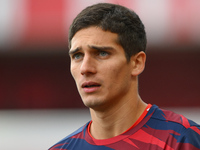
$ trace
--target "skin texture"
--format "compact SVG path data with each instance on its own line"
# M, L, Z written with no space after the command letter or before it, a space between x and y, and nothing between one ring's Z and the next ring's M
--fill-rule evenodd
M118 135L122 133L132 126L142 113L147 105L143 102L138 93L138 75L144 70L145 64L146 56L144 52L140 52L135 55L131 57L130 61L126 60L124 49L117 43L118 35L109 31L104 31L98 27L91 27L84 29L82 29L76 33L72 39L71 44L71 48L69 52L71 60L71 73L76 83L78 90L85 105L90 108L91 118L92 116L92 122L90 132L93 137L97 139L105 139L113 137Z

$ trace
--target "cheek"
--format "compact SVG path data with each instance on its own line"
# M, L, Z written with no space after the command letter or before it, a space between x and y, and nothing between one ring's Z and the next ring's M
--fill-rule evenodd
M114 84L118 84L128 81L126 80L131 81L129 80L131 77L131 73L129 69L126 65L122 64L116 64L111 67L107 68L107 72L105 72L105 76L107 73L107 79L110 80L111 83L109 84L116 85Z
M129 65L126 64L126 62L122 62L120 63L116 63L113 65L114 66L109 69L112 71L113 75L114 74L117 76L129 75L130 73L130 69Z
M79 92L78 79L77 69L72 68L70 69L71 73L71 74L76 84L76 86Z
M75 81L76 81L77 77L77 69L74 68L76 67L71 66L70 70L71 74Z

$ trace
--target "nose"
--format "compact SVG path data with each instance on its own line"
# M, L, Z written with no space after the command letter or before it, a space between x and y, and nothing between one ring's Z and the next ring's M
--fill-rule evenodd
M81 68L80 66L80 71L82 75L89 75L97 73L96 72L96 66L94 58L92 58L89 56L84 56L83 60L82 61Z

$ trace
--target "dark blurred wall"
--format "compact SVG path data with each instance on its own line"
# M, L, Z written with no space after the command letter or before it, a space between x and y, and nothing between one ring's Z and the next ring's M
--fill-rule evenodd
M63 50L59 52L55 52L39 54L5 54L0 56L0 109L15 108L63 108L84 107L81 100L70 72L69 66L70 64L67 50ZM147 61L145 71L139 76L139 90L142 98L145 101L152 104L156 104L160 106L200 106L200 94L199 90L200 80L199 81L200 74L200 70L199 66L200 62L200 51L176 51L166 50L162 51L151 48L147 52Z

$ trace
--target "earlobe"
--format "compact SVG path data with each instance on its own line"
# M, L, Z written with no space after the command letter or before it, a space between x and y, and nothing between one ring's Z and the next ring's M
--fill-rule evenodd
M142 51L132 56L130 62L131 60L132 66L132 74L133 76L137 76L141 73L142 73L145 67L146 58L146 54Z

